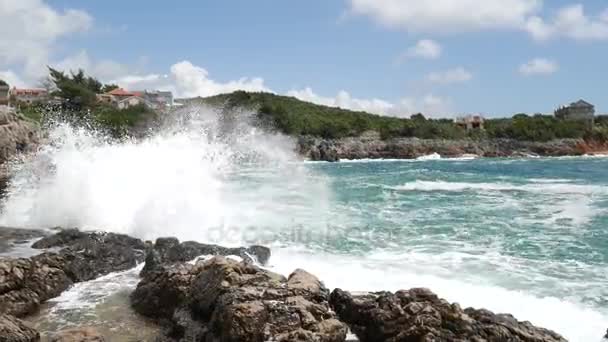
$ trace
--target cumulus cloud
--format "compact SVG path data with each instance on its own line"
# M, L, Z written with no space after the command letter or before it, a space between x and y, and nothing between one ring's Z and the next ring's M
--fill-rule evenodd
M494 29L511 29L521 27L528 17L538 12L542 7L542 0L435 0L431 1L409 0L349 0L351 12L358 15L365 15L385 26L404 29L416 32L434 32L445 33Z
M364 111L377 114L401 117L407 117L415 113L421 112L428 116L445 116L449 115L450 109L450 101L430 94L418 99L411 97L406 97L401 99L396 103L376 98L367 99L355 98L350 95L347 91L342 90L334 97L321 96L316 93L309 87L299 90L292 90L286 93L288 96L292 96L302 100L323 105L359 111Z
M552 74L558 71L559 65L554 61L548 59L542 58L536 58L523 64L519 67L519 73L525 76L540 75L547 75Z
M553 18L547 21L537 16L530 18L527 23L526 28L533 37L538 40L544 40L552 38L563 37L570 38L576 40L608 40L608 9L596 17L586 15L583 4L574 4L576 5L567 6L560 9Z
M474 77L471 73L465 69L461 67L457 68L439 72L430 72L426 77L427 82L443 85L458 83L462 83L470 81Z
M442 53L442 48L440 44L433 40L428 39L424 39L418 41L415 45L411 47L402 55L400 59L403 60L410 58L435 59L439 58Z
M45 67L50 58L53 44L60 38L89 29L92 24L92 19L86 12L74 9L69 9L62 11L55 10L41 0L21 0L17 1L0 1L0 8L0 61L0 67L16 67L23 69L25 77L32 78L39 77L46 72Z
M236 90L255 91L271 91L265 84L263 78L243 78L222 82L210 78L208 71L202 67L193 64L189 61L182 61L172 65L168 74L161 74L127 75L109 80L113 83L116 83L122 87L130 89L160 89L173 91L177 97L195 97L199 96L204 97L231 92Z
M6 82L12 87L16 86L17 87L22 87L26 85L25 83L14 71L10 70L6 70L4 71L0 71L0 80L4 80Z
M471 31L498 30L527 31L534 39L541 40L557 37L562 37L578 40L608 40L608 9L594 16L586 13L582 4L570 5L560 8L553 17L547 18L543 14L543 0L438 0L430 1L408 0L349 0L350 13L366 16L387 27L402 29L413 32L440 33L455 33Z

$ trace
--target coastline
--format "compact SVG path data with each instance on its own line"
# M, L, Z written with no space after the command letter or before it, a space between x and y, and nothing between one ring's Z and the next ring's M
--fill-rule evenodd
M476 140L471 139L457 140L403 138L383 140L376 136L367 136L338 139L323 139L307 136L297 138L297 147L298 153L308 160L336 162L340 160L385 159L417 159L435 155L445 158L471 158L475 157L490 158L523 157L550 157L579 156L601 154L608 154L608 146L604 143L588 141L581 139L561 139L544 142L522 141L510 139Z

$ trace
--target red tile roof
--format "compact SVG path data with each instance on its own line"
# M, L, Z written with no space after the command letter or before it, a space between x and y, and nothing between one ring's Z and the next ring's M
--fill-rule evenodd
M134 92L130 92L125 90L122 88L117 88L107 93L107 94L115 96L129 96L127 97L134 96L140 96L140 95Z
M46 89L37 89L39 88L31 89L27 89L13 88L11 91L12 94L17 95L44 95L47 93Z

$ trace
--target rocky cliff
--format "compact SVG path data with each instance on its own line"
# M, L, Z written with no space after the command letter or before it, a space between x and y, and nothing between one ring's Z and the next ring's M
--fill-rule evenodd
M514 157L530 155L549 156L572 156L604 151L608 150L606 144L587 142L581 139L564 139L542 142L521 141L509 139L475 140L471 139L463 140L420 139L416 138L399 138L383 140L376 134L367 134L360 137L355 137L331 140L311 137L299 137L298 142L298 148L301 155L311 160L337 161L341 159L414 159L419 157L436 153L446 158L457 157L470 154L482 157Z
M25 119L19 115L11 108L4 106L0 106L0 164L5 162L20 152L28 152L34 150L38 144L40 137L38 125Z

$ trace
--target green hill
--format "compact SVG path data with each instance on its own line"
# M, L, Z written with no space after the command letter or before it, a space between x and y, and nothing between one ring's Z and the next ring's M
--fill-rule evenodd
M307 135L331 139L358 136L367 131L378 131L383 139L398 137L415 137L423 139L497 139L501 138L530 141L546 141L565 138L592 138L605 141L608 136L608 121L600 117L594 127L589 127L583 122L557 120L553 115L535 115L517 114L513 118L491 119L486 120L484 131L468 131L457 126L449 119L427 119L421 114L414 115L410 118L397 118L319 105L299 100L293 97L282 96L269 93L236 91L232 93L203 98L183 99L181 103L202 103L222 108L228 112L235 108L244 108L256 111L260 123L289 135Z

